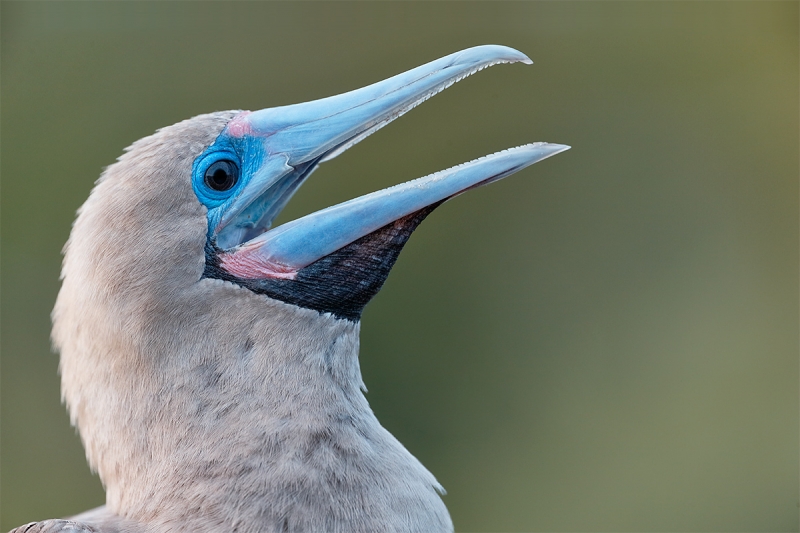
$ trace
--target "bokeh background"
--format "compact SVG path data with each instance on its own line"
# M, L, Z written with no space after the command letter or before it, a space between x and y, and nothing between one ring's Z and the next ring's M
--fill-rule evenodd
M443 206L426 221L411 240L384 289L364 313L361 360L371 404L382 422L433 472L449 491L445 499L459 531L798 531L798 78L798 2L232 3L1 2L2 154L2 531L28 521L69 515L104 502L101 484L87 469L80 443L60 402L56 355L49 350L49 313L58 289L60 253L76 211L104 166L112 163L126 145L160 127L203 112L294 103L354 89L471 45L496 43L514 46L534 58L534 66L496 66L454 86L320 169L280 218L284 221L346 199L531 140L572 144L572 150Z

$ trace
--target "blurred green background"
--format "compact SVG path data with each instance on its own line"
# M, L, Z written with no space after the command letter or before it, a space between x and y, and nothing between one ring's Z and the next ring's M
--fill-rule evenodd
M437 210L412 238L384 289L364 314L361 358L371 404L381 420L446 486L446 502L460 531L798 531L798 92L798 2L234 3L1 3L1 9L2 93L2 516L0 530L29 521L68 515L104 503L102 487L85 465L82 448L59 401L57 358L49 349L49 312L57 294L60 254L72 221L98 174L134 140L192 115L221 109L254 109L303 101L354 89L471 45L496 43L514 46L533 57L534 66L498 66L459 83L322 168L289 206L282 220L512 146L537 140L571 144L573 149L490 187L467 194Z

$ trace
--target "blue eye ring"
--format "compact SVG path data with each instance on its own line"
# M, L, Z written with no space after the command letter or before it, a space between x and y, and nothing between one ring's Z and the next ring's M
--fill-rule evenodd
M233 196L241 182L241 167L238 156L231 150L215 150L197 157L193 166L193 178L192 182L194 191L200 201L210 208L217 207Z

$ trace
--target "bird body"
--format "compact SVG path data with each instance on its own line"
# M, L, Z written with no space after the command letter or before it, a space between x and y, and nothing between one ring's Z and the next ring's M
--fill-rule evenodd
M52 520L21 527L22 532L86 531L136 533L229 531L434 532L454 529L435 478L379 423L366 401L358 358L361 308L379 289L411 231L435 206L465 189L502 177L565 148L548 144L474 162L383 196L369 195L270 230L271 220L313 169L410 108L407 101L363 111L385 96L376 96L375 87L357 106L347 103L332 126L325 122L332 114L312 107L321 101L252 113L233 111L198 116L163 129L133 144L122 157L105 171L79 213L64 253L63 282L53 313L53 341L61 355L62 392L74 425L79 429L90 465L99 475L106 489L107 505L69 520ZM456 72L415 94L411 107L463 73ZM327 130L338 128L356 108L358 128L325 137ZM501 47L477 47L492 61L518 52ZM274 110L283 110L281 127L264 127L266 119L275 125ZM314 123L314 127L289 135L289 125ZM454 191L438 189L460 179ZM315 137L305 148L297 141Z

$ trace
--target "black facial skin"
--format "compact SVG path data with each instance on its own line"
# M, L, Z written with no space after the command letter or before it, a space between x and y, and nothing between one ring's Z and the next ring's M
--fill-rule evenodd
M299 270L295 279L243 279L230 274L220 266L219 255L222 251L211 241L206 244L206 264L203 277L220 279L233 282L254 292L288 303L315 310L321 313L330 313L339 318L359 322L364 307L381 288L402 249L414 230L441 202L437 202L391 223L367 235Z

